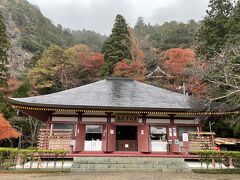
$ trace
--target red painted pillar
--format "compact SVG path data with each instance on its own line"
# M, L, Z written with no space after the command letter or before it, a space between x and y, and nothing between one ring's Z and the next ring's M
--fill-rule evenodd
M109 124L107 125L108 129L107 144L107 152L113 152L115 151L116 143L116 126L113 124Z
M146 124L146 114L144 114L143 113L142 118L143 125L139 125L137 128L138 146L138 151L141 152L148 153L150 152L149 139L150 141L149 125Z
M45 128L50 129L51 129L52 119L52 113L48 116L48 120L46 121L47 127Z
M76 142L75 151L80 152L80 151L84 151L84 147L85 137L86 126L80 122L82 122L82 113L79 113L79 117L77 127L76 138Z
M102 150L103 152L107 152L107 143L108 129L107 125L109 124L104 124L106 125L103 125L102 140Z
M107 152L111 152L115 151L116 141L116 126L112 124L111 123L111 114L113 113L106 113L107 115L107 123L104 127L104 129L102 137L102 141L103 145L102 147L103 151L109 153Z
M187 155L188 154L189 146L189 137L188 139L189 135L188 132L184 132L186 133L183 133L182 137L183 136L182 142L183 140L183 144L184 154Z
M172 153L178 153L180 152L180 148L177 132L177 127L174 123L174 116L176 115L170 115L170 123L171 125L169 126L168 133L168 141L172 143L171 145L170 143L170 147L172 148L170 148Z

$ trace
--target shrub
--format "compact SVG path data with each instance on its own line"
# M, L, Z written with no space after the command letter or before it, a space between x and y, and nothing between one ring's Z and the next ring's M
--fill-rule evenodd
M200 158L201 163L204 162L207 164L207 169L212 160L214 160L220 164L222 163L223 164L227 166L231 165L230 164L230 161L232 161L233 165L236 167L240 167L240 152L238 151L222 151L207 150L203 150L199 151L194 152L201 157Z
M63 157L66 155L67 151L63 150L45 150L29 149L25 149L7 148L0 148L0 168L7 169L12 166L14 166L17 159L20 158L22 159L22 163L23 165L26 161L27 163L29 160L31 165L35 157L36 158L40 158L43 156L50 156L55 157L55 165L56 163L56 158L59 157ZM24 166L21 167L24 168Z

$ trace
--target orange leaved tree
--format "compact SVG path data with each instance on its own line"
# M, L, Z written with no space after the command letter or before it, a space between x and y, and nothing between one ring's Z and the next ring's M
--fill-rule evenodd
M204 66L203 64L199 64L195 57L195 52L191 49L173 48L166 51L161 58L164 70L168 75L169 80L170 84L166 82L166 87L174 91L182 91L184 83L186 87L185 87L187 92L194 95L199 98L203 98L206 94L207 86L196 73L192 73L194 72L196 67L197 67L203 70Z
M131 78L135 80L142 81L144 81L146 76L146 67L144 62L142 61L134 61L130 64L128 63L124 60L123 60L117 64L116 65L114 69L114 74L117 76L123 77L127 77Z
M9 138L18 138L18 137L22 135L19 132L18 133L16 129L12 128L9 122L5 119L1 113L0 114L0 140L1 140Z
M173 48L168 50L164 53L163 60L163 64L164 68L167 72L169 74L173 76L184 76L185 72L185 69L188 67L192 67L196 61L195 58L195 53L190 49Z

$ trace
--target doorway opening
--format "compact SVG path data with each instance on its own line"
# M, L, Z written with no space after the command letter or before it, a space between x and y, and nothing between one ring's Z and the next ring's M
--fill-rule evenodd
M137 126L116 126L116 150L119 151L137 151Z

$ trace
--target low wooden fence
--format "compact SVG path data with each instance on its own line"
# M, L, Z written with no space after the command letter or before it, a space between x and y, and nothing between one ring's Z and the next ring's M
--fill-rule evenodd
M40 129L39 135L38 138L38 149L43 150L62 150L71 151L70 141L71 141L73 133L72 129Z
M9 170L31 170L35 169L36 170L49 169L54 170L58 169L59 170L63 170L64 168L65 157L67 153L67 151L63 150L46 150L26 149L6 148L0 148L0 169ZM46 161L45 162L44 168L41 164L42 161ZM58 162L58 167L57 165L57 161L59 162L60 159L60 167ZM51 160L53 164L49 165L49 163ZM45 158L47 157L52 157L50 158Z

